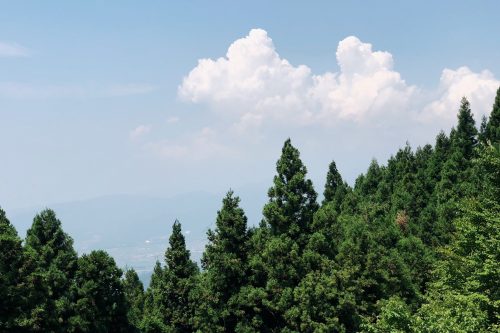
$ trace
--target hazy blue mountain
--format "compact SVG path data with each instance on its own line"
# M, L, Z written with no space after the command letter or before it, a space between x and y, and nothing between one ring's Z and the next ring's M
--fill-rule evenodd
M208 228L213 227L217 211L221 206L221 200L225 193L217 194L198 192L165 198L134 195L115 195L99 197L87 200L52 204L47 207L53 209L62 222L64 230L73 237L78 254L87 253L94 249L103 249L110 253L121 267L131 266L137 270L142 280L147 283L155 261L158 259L162 261L173 222L177 219L181 222L188 246L194 260L199 261L204 248ZM247 213L250 224L258 224L265 199L264 191L255 187L241 190L242 205ZM24 237L36 213L45 207L32 207L7 212L10 219L17 229L21 237Z

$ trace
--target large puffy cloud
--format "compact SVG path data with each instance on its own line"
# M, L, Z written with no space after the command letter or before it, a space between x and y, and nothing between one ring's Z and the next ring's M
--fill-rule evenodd
M417 87L407 84L393 67L393 57L389 52L374 51L371 44L365 43L352 35L339 42L335 55L340 71L314 75L306 65L293 66L278 54L271 39L263 29L253 29L246 37L236 40L229 48L225 56L217 59L201 59L179 86L178 93L182 99L195 103L206 103L229 118L235 117L234 128L240 130L258 127L267 121L280 120L272 123L282 125L283 120L290 125L308 126L312 124L331 125L346 120L361 123L373 123L374 119L387 123L389 118L428 121L434 122L438 118L440 122L451 124L456 114L457 106L462 96L469 97L473 108L477 108L478 114L484 114L500 82L489 72L474 73L465 67L454 70L444 69L438 91L425 93Z
M293 120L299 119L303 122L308 110L306 95L313 81L310 69L306 66L292 66L286 59L282 59L275 50L273 43L264 30L254 28L247 37L237 40L229 47L226 56L216 60L208 59L201 59L195 67L184 80L178 91L181 98L196 103L207 103L213 105L219 111L230 111L229 116L234 115L241 120L238 128L242 129L247 126L259 125L264 117L280 118L289 117L293 114Z
M362 120L381 111L397 110L403 102L414 94L415 88L407 85L401 78L400 74L394 71L392 55L386 52L372 51L372 46L351 35L339 43L336 56L340 69L339 73L328 72L321 75L313 75L309 67L304 65L294 66L276 52L272 41L265 31L260 29L252 29L248 36L234 42L228 49L226 56L216 60L208 59L200 59L198 64L184 79L178 90L180 98L196 103L208 103L218 110L226 110L239 117L238 128L259 125L264 119L271 118L286 119L293 123L308 124L316 122L335 122L340 118L345 119Z

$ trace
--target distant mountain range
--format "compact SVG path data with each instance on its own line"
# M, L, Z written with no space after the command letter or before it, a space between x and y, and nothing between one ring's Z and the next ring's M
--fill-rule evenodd
M87 253L95 249L104 249L113 256L120 267L133 267L147 286L150 275L156 260L163 261L163 255L167 245L173 222L177 219L181 222L184 234L193 259L199 262L205 246L207 229L214 227L217 212L221 206L224 193L216 194L197 192L166 198L132 195L116 195L104 196L86 200L52 204L47 206L55 211L62 224L64 230L74 239L75 247L79 254ZM251 226L260 222L262 207L267 199L265 189L248 188L236 193L242 197L241 205L245 210ZM16 228L20 236L24 238L34 216L45 207L32 207L7 212L9 218Z

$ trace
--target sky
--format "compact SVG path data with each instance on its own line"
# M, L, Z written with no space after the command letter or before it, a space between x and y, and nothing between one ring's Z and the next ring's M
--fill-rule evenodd
M329 162L333 159L349 183L366 170L373 157L382 163L408 141L413 147L433 142L440 129L447 131L454 125L461 96L468 96L477 121L490 111L500 78L499 1L493 1L376 1L254 1L250 2L220 1L0 1L0 204L5 210L119 194L167 196L193 192L222 193L230 188L253 194L249 189L261 189L263 197L270 185L283 142L289 137L299 150L317 190L321 192Z

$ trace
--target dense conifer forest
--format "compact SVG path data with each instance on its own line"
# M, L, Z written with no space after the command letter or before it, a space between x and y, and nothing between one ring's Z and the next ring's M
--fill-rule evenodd
M327 171L324 198L321 202L297 150L289 139L284 143L260 224L250 227L237 195L229 190L216 217L216 227L207 234L208 242L199 267L190 257L179 221L174 223L163 261L156 263L150 284L145 290L134 269L122 271L105 251L95 251L79 256L74 249L72 238L65 232L54 211L47 209L37 214L23 241L4 213L0 208L0 332L170 332L318 332L499 332L500 326L500 88L490 114L477 127L467 99L462 99L456 125L449 133L439 132L434 143L413 149L408 145L400 149L384 165L373 160L365 173L359 176L352 187L345 182L332 160Z

